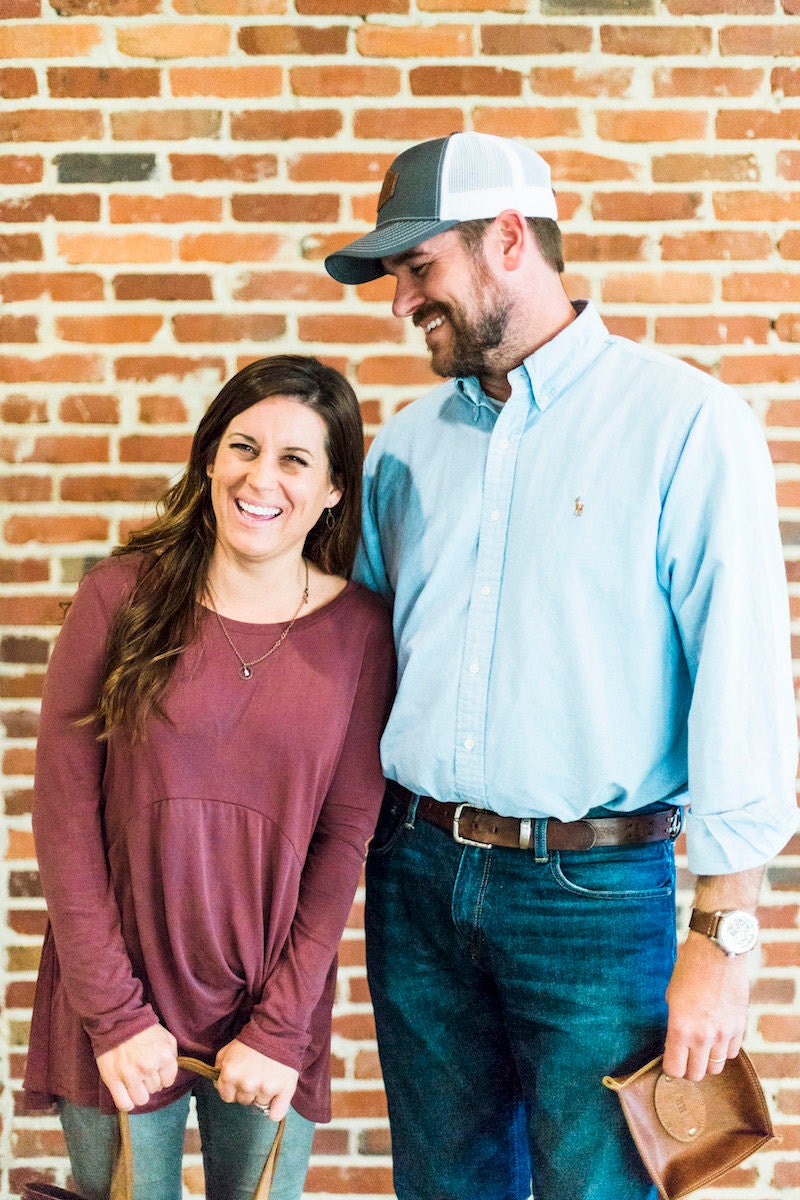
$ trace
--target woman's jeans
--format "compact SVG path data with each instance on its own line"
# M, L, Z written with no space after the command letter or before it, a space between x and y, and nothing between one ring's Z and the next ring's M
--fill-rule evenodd
M251 1106L222 1102L212 1082L199 1079L194 1088L202 1147L207 1200L251 1200L278 1128L267 1116ZM134 1200L180 1200L183 1194L182 1171L184 1136L190 1101L190 1093L162 1109L129 1117L134 1164ZM88 1200L107 1200L116 1151L118 1123L116 1116L102 1114L96 1109L60 1101L59 1110L77 1190ZM271 1193L271 1200L300 1200L307 1171L315 1125L290 1108Z
M463 846L438 828L414 816L414 805L392 801L391 784L367 863L367 962L391 1124L396 1196L403 1200L525 1200L533 1190L534 1200L655 1200L656 1194L633 1145L617 1097L601 1084L604 1075L631 1071L663 1051L666 1027L665 993L675 956L674 857L671 842L545 854L540 862L532 850Z

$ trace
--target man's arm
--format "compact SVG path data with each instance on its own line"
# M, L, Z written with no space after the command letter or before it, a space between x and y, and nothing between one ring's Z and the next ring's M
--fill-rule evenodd
M745 1031L749 996L748 953L730 957L706 935L690 930L679 951L667 993L669 1015L663 1069L668 1075L700 1081L706 1073L717 1074L723 1069L724 1061L738 1053ZM698 877L694 906L704 911L739 909L755 912L765 867L760 866L728 875Z

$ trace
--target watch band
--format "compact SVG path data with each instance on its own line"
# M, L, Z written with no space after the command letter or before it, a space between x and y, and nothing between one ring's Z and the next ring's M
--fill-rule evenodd
M694 908L689 923L689 929L707 936L711 938L715 938L722 912L718 910L709 912Z

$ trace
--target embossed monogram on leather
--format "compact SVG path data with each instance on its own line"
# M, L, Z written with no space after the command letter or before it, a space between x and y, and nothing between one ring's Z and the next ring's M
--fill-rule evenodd
M686 1079L680 1079L661 1074L656 1083L654 1095L655 1109L663 1127L676 1140L687 1143L696 1140L705 1129L707 1116L705 1103L698 1085Z

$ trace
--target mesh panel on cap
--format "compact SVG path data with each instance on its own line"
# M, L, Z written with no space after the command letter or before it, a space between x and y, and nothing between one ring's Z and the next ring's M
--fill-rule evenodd
M515 181L513 167L507 151L503 145L486 137L479 140L467 134L451 140L445 164L444 187L449 194L457 194L478 191L490 186L494 188L512 187Z

